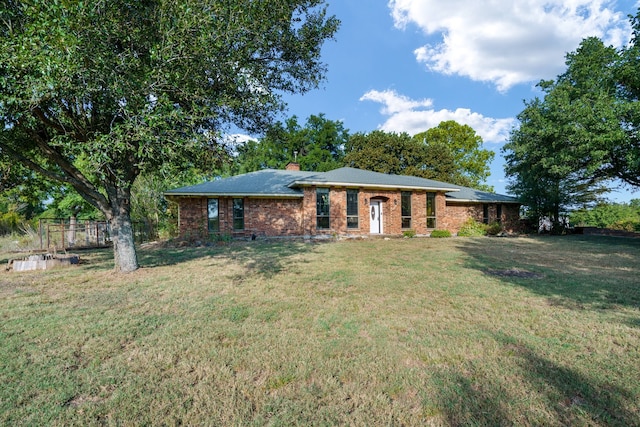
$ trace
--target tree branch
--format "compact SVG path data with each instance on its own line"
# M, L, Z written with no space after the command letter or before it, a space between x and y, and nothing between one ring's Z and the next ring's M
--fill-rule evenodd
M36 107L31 108L32 115L41 122L57 131L60 134L66 134L67 132L64 126L49 119L44 112L40 107L36 106Z
M6 146L2 146L8 155L16 159L46 177L72 185L78 192L87 196L87 200L94 206L102 211L106 211L109 206L109 200L97 190L95 186L85 177L83 173L79 170L59 152L45 141L38 132L28 127L21 126L24 131L31 136L38 147L44 152L45 156L61 168L66 173L62 174L58 174L43 167L31 159ZM18 122L19 127L21 122Z

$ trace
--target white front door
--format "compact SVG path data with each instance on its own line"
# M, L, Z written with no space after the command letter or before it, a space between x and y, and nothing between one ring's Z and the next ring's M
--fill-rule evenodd
M381 201L370 201L370 234L383 234L382 221L382 216Z

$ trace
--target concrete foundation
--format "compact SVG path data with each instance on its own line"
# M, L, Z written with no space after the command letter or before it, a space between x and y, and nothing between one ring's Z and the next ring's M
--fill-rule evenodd
M79 255L75 254L65 254L61 255L55 254L41 254L39 255L31 255L22 260L13 260L9 261L9 269L19 272L24 271L43 270L60 267L66 267L79 264Z

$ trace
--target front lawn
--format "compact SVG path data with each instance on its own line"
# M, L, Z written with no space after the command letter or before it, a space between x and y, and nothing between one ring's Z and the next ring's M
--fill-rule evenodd
M285 242L243 242L207 248L149 248L138 251L142 269L126 276L112 273L111 251L81 252L81 266L44 272L0 273L0 425L63 425L367 425L640 425L640 239L571 236L567 237L360 240L325 243Z

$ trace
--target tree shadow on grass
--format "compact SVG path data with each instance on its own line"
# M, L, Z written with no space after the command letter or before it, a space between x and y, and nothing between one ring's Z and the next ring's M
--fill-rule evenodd
M500 387L490 380L484 379L479 381L473 378L473 374L466 369L458 370L448 368L433 375L440 388L437 397L437 403L440 415L446 425L455 426L472 425L485 426L515 425L505 404L508 399L500 391Z
M532 400L528 403L521 394L517 395L509 390L509 385L499 382L510 380L502 374L501 379L493 378L491 373L482 372L483 361L477 366L471 361L455 367L451 366L436 372L434 377L439 386L437 405L446 425L467 425L490 426L515 425L617 425L621 426L638 425L639 408L635 406L634 395L624 388L592 378L537 354L531 347L504 333L500 332L491 334L503 348L503 352L511 358L512 380L525 385Z
M314 251L320 243L316 242L294 240L296 241L257 241L245 242L241 241L228 243L221 245L194 247L169 247L138 250L139 264L145 268L151 268L159 266L170 266L177 265L198 259L225 257L233 259L244 265L248 268L266 277L270 277L283 270L288 259L293 256Z
M501 239L497 238L475 239L461 239L458 247L468 255L466 266L500 278L504 281L527 289L539 295L548 297L550 304L564 306L574 309L606 309L623 307L640 308L640 239L591 236L566 236L522 239Z
M575 425L593 421L597 424L627 426L639 424L638 418L640 409L630 391L611 383L592 378L537 354L531 347L506 334L499 332L494 334L494 338L506 348L515 358L524 377L535 391L546 396L553 411L562 425Z
M78 254L80 260L79 264L86 270L106 270L114 268L113 248L102 248L100 249L85 249L73 252Z

